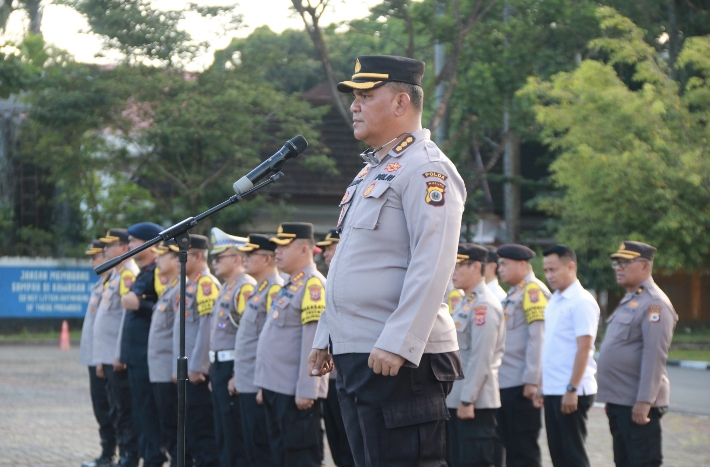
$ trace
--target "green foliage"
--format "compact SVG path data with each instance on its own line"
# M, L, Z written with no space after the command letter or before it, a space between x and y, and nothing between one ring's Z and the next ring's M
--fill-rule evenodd
M592 47L608 55L608 63L586 60L575 71L556 74L550 81L531 78L520 96L535 102L536 117L541 126L541 139L560 155L550 166L555 184L562 190L562 197L544 200L541 207L549 213L560 217L558 239L589 256L592 267L603 268L608 262L607 254L623 239L645 241L659 248L656 264L668 270L696 267L707 263L710 241L705 234L710 227L710 162L707 143L709 114L706 107L695 105L688 95L707 95L707 54L703 53L710 45L710 38L697 38L687 42L679 63L699 71L697 79L691 80L686 96L681 94L679 84L669 76L670 70L653 48L644 42L644 32L612 9L603 7L598 12L604 37L591 42ZM641 86L635 91L622 81L614 67L622 65L633 67L633 80Z

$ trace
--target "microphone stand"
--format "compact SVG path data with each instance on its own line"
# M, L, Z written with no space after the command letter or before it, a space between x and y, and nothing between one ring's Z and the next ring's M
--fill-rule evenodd
M284 176L283 172L278 172L265 181L255 186L243 193L234 195L222 203L195 217L190 217L161 232L157 237L122 255L105 262L94 269L96 274L100 275L140 252L162 241L174 239L179 247L180 275L180 303L179 307L180 325L180 336L179 355L177 361L178 416L177 445L177 467L185 467L185 437L186 415L186 384L188 380L188 360L185 354L185 328L186 266L190 241L188 230L196 226L200 221L229 206L238 203L246 196L255 192L268 185L280 181Z

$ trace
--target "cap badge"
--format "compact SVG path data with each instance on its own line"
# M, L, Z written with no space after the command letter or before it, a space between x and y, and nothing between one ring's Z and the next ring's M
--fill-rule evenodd
M354 70L355 73L359 73L362 67L361 66L361 62L360 64L359 59L360 58L356 59L356 62Z

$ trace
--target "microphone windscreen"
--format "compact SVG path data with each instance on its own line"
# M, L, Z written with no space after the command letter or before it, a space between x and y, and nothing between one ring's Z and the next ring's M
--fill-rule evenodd
M305 150L308 146L308 142L307 141L302 135L298 135L291 139L289 142L294 145L297 149L299 154Z

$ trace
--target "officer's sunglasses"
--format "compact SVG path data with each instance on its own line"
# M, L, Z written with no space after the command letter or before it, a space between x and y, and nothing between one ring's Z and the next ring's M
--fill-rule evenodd
M612 269L616 269L617 267L623 270L625 270L631 263L639 261L647 261L644 259L639 259L641 258L637 259L615 259L611 261Z

